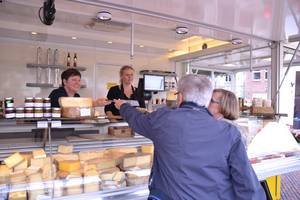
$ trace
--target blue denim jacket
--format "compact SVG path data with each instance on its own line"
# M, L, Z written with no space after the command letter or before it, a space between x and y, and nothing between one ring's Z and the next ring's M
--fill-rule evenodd
M120 113L133 129L136 132L152 140L155 148L154 159L154 164L152 170L152 179L150 183L150 191L157 189L170 199L178 199L225 200L245 199L250 200L265 200L265 194L250 164L239 132L234 126L221 120L215 120L204 107L200 107L193 103L184 103L177 109L162 108L150 114L144 114L127 104L121 106Z

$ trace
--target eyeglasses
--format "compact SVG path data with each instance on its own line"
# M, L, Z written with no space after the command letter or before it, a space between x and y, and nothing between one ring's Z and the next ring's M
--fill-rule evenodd
M220 103L220 102L215 100L212 98L211 99L211 103L221 104Z

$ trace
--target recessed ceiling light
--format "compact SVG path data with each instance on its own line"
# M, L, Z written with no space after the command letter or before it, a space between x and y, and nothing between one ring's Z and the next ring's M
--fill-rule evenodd
M187 27L183 26L179 26L175 28L176 33L179 34L187 34L189 30Z
M96 16L98 20L107 21L111 20L112 16L112 14L110 12L106 11L100 11L102 12L98 12Z
M145 46L143 45L139 45L140 48L143 48Z
M78 38L74 36L73 35L72 39L75 40Z
M232 44L234 45L238 45L243 43L242 39L238 38L233 38L231 41Z
M112 44L114 42L110 41L107 41L108 44Z
M31 32L32 35L37 35L37 32Z

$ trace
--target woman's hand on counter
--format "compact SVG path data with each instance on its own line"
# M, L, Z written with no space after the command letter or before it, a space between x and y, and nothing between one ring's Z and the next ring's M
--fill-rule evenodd
M114 104L117 109L119 110L122 104L125 103L123 100L118 99L114 99L114 103L116 104Z

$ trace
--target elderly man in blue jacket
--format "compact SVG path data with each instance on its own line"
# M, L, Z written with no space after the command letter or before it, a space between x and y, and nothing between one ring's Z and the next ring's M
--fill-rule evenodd
M175 109L165 107L149 114L142 113L121 100L115 100L115 106L120 109L120 113L134 131L152 140L155 148L152 174L149 183L150 194L148 199L165 200L173 199L177 200L182 199L189 200L193 199L202 200L234 200L238 199L253 200L263 200L267 198L250 164L239 132L234 126L221 120L215 120L206 108L209 103L212 95L212 85L208 78L198 75L186 75L179 80L178 85L178 95L177 100L179 107Z

